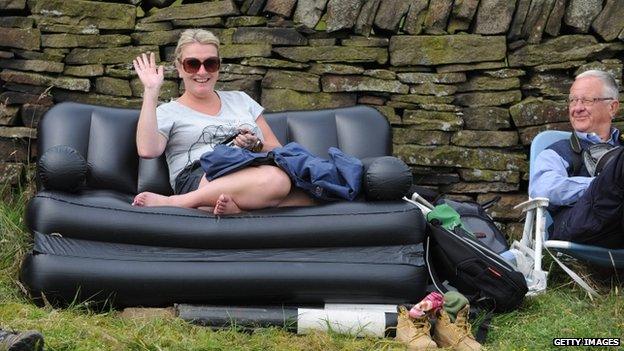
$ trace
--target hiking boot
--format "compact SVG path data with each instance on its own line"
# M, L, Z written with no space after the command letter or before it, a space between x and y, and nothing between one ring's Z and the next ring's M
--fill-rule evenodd
M442 309L439 314L434 332L433 338L440 348L445 348L449 347L457 351L472 351L481 350L481 346L475 339L471 332L471 327L468 320L469 305L466 305L457 313L457 317L454 323L451 322L450 317L446 311Z
M403 306L399 306L399 311L397 321L396 335L395 340L399 341L406 345L408 351L416 351L437 349L437 345L431 338L430 331L431 327L427 315L414 319L409 317L408 310Z
M0 329L0 351L39 351L43 350L44 342L43 337L38 331L14 332L10 332Z

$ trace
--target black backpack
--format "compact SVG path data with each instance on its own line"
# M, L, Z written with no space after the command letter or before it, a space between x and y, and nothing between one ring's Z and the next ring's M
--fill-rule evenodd
M428 234L425 251L427 264L435 288L443 293L448 291L441 282L446 280L469 299L473 305L478 305L483 309L501 312L514 310L521 304L528 289L524 275L517 271L497 253L493 251L472 235L458 226L452 232L446 229L435 219L428 223Z
M500 195L483 204L472 201L457 201L444 198L436 201L435 205L446 204L453 208L461 217L462 222L468 230L474 234L479 241L493 251L499 254L509 249L509 245L505 236L496 225L491 217L487 214L485 210L493 205L500 200Z
M502 312L516 309L523 301L528 289L525 277L499 255L509 248L504 234L497 228L492 219L484 210L496 203L500 198L495 198L483 204L471 202L443 199L421 187L410 188L411 198L407 201L433 210L433 206L430 202L435 196L435 205L446 204L459 214L463 226L470 230L474 235L457 225L452 232L444 228L438 219L434 219L428 223L425 251L426 262L432 282L437 290L444 293L449 290L441 283L446 280L469 299L472 306L482 310Z

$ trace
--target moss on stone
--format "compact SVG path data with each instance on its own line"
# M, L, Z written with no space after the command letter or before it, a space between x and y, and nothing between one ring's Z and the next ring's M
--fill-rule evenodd
M138 45L164 45L177 43L178 40L182 31L183 30L169 30L165 31L157 31L136 33L132 33L131 36L134 43Z
M108 77L98 77L95 82L95 91L102 94L120 96L132 96L132 91L131 91L129 82L127 80Z
M0 68L6 68L20 70L39 72L47 72L58 73L63 72L64 64L60 62L37 60L26 60L12 59L10 60L0 60Z
M220 56L223 58L233 58L260 57L267 57L271 56L271 45L267 44L229 44L227 45L221 45L219 51Z
M60 24L85 25L94 25L100 29L132 29L135 27L136 13L136 9L135 5L111 3L76 0L69 1L61 0L46 0L44 1L37 1L32 11L35 14L43 15L54 14L52 21L62 20L64 18L70 18L69 22Z
M1 79L7 82L11 82L20 84L24 84L42 86L52 86L70 90L90 91L90 81L86 79L66 77L56 77L35 73L16 71L6 69L0 72L0 79Z
M442 187L441 191L445 193L460 193L464 194L475 193L481 194L493 192L514 192L519 190L519 184L514 184L503 182L459 182L457 183L449 184Z
M465 129L480 130L495 130L506 129L511 127L509 110L507 108L497 107L467 107L462 109L464 124Z
M525 172L528 168L525 153L514 153L503 151L481 148L477 149L453 146L436 146L396 145L394 153L406 162L413 165L432 166L453 167L518 171Z
M414 126L410 126L406 128L393 128L393 144L404 144L429 145L449 145L449 133L437 130L422 130Z
M262 26L267 23L267 18L260 16L239 16L235 17L231 17L227 18L225 25L227 27L243 27Z
M90 93L80 93L57 89L52 91L56 101L70 101L91 104L106 106L126 108L140 108L142 103L142 99L134 98L128 98L105 95Z
M515 183L519 183L520 179L520 173L515 171L498 171L478 169L459 169L459 173L462 180L470 182L496 182ZM523 201L517 202L519 203Z
M29 50L38 50L40 47L40 31L37 29L30 29L8 28L2 28L2 35L0 35L0 46Z
M176 20L193 19L209 17L219 17L223 16L236 15L239 13L236 5L232 0L222 0L224 1L219 1L185 4L178 6L172 6L157 10L142 20L145 22L155 22L171 20Z
M520 88L520 81L517 77L506 78L494 77L480 76L476 76L465 82L457 86L457 91L460 92L472 91L495 90L507 90L516 89Z
M357 66L349 65L334 63L312 63L310 66L309 72L315 74L343 74L347 75L354 74L360 74L364 72L364 68Z
M514 91L491 92L476 92L457 94L454 102L462 106L478 107L483 106L498 106L520 102L522 98L522 94L520 90L512 90Z
M308 109L312 110L326 108L333 108L351 106L356 105L356 95L348 93L302 93L287 89L263 89L261 103L268 111L303 110Z
M413 125L411 128L417 130L430 130L455 131L462 129L463 121L457 113L419 110L405 110L403 116L403 123Z
M518 144L518 133L515 131L480 131L462 130L454 134L451 139L451 144L459 146L480 147L500 147L498 148L512 147Z
M279 55L298 62L307 62L311 61L326 62L376 62L379 64L383 64L387 62L388 56L387 50L383 48L367 47L332 47L280 47L274 49Z
M444 35L440 36L392 36L389 47L391 64L396 66L407 65L437 65L501 60L505 58L506 52L506 42L504 36L457 35Z
M376 109L387 119L389 123L394 124L401 124L401 119L399 115L397 115L395 109L389 106L372 106Z
M120 47L110 48L94 49L74 48L67 56L65 62L68 64L108 64L129 63L140 54L147 52L154 52L156 56L156 62L160 61L159 48L154 46L134 46L130 47Z
M395 80L388 80L362 76L340 75L326 75L321 78L321 81L323 91L328 92L351 92L362 91L383 92L404 94L408 92L409 87Z
M443 84L449 84L465 82L466 80L466 74L462 72L452 73L439 73L417 72L405 72L401 73L398 73L397 76L399 80L405 83L416 84L432 83Z
M219 17L208 17L206 18L190 19L186 19L172 20L171 22L174 27L188 27L193 28L212 27L219 27L223 25L223 20ZM214 31L214 28L212 28L209 30ZM155 23L161 23L160 21Z
M454 101L452 96L444 96L422 95L411 94L407 95L392 95L391 100L395 101L416 104L449 104Z
M455 85L430 83L426 82L421 84L412 85L410 88L410 93L415 94L425 95L446 96L453 95L457 90L457 86Z
M568 120L568 107L565 102L534 98L528 98L512 106L511 106L509 110L514 123L518 127L524 127L534 125L541 125L556 122L563 122Z
M121 46L130 44L131 40L130 36L122 35L81 35L64 33L62 34L50 34L41 36L41 44L43 47L58 48L89 47L106 47Z
M282 68L303 69L309 67L309 65L300 63L293 62L285 60L277 59L273 58L255 57L250 58L242 59L241 64L244 65L254 66L261 67L278 68Z
M262 80L262 87L267 88L288 89L306 92L321 92L319 80L320 76L308 73L295 71L275 70L269 70Z
M68 66L66 66L63 72L65 75L83 77L89 77L100 76L104 74L104 69L103 65L94 64L92 65Z

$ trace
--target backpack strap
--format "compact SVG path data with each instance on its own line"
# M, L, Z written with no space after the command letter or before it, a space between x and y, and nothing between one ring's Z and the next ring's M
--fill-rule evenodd
M491 322L494 312L494 308L488 305L488 303L483 304L482 305L478 299L471 307L471 314L474 313L474 319L473 325L476 329L475 336L476 341L482 344L486 342L487 335L489 331Z
M496 196L490 200L482 203L479 203L480 206L485 210L489 208L497 203L501 200L501 196L499 195Z
M581 145L580 140L574 131L572 131L570 139L570 145L573 152L572 165L572 176L579 176L582 164L582 153L583 151Z

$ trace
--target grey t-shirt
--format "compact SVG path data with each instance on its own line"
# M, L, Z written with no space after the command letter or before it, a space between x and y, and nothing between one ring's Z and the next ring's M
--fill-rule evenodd
M265 109L245 93L240 91L216 91L221 101L221 110L215 115L210 115L199 112L176 101L172 101L158 106L157 115L158 130L167 140L165 154L168 165L171 186L174 188L176 177L187 165L200 158L203 153L213 151L214 147L240 129L247 129L255 133L264 142L263 134L255 122Z

